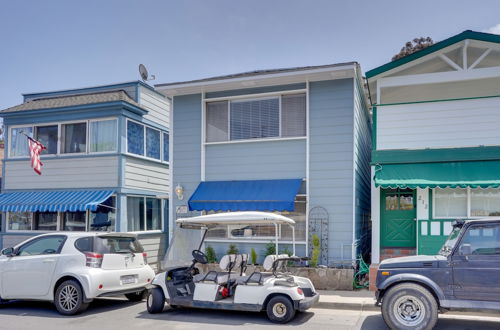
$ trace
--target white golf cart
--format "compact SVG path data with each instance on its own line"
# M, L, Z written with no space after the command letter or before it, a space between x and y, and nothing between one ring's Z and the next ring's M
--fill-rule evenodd
M163 264L165 271L156 275L152 283L153 287L147 299L147 308L149 313L163 312L165 300L171 307L183 307L261 312L265 310L270 320L277 323L285 323L291 320L297 311L305 311L319 301L319 295L308 278L293 276L286 272L287 263L306 260L295 256L294 221L281 215L261 212L233 212L178 219L174 235ZM245 274L248 258L248 254L226 255L220 261L220 272L210 271L202 275L196 267L197 263L205 265L208 261L206 255L201 251L203 243L208 231L224 225L256 226L254 225L272 224L277 229L279 224L288 225L292 228L293 242L293 256L283 255L266 256L263 266L266 272L256 272ZM276 236L276 251L278 251L278 237Z

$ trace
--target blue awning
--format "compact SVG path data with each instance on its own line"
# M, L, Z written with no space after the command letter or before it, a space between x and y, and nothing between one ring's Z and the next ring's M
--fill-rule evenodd
M77 191L42 191L20 192L13 192L0 194L0 211L21 212L45 212L84 211L88 210L95 211L98 205L110 197L115 192L108 190L79 190Z
M200 183L188 202L190 210L205 211L293 211L295 198L301 186L302 179L283 179L279 180L263 180L241 181L209 181Z

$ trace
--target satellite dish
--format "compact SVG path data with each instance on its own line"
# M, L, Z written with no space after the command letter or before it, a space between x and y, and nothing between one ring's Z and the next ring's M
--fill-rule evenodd
M140 64L139 67L139 72L141 77L143 81L147 81L148 79L148 72L146 68L143 64Z

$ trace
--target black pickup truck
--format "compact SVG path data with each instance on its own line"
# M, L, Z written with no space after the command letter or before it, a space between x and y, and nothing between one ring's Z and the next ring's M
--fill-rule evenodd
M445 312L451 310L485 310L500 311L500 217L474 220L457 220L449 237L437 255L431 256L423 255L388 259L381 262L377 273L376 286L376 304L381 307L384 320L391 329L432 329L436 324L438 317L438 312Z

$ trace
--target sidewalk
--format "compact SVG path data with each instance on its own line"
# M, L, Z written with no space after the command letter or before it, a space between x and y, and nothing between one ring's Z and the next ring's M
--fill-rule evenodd
M318 290L320 297L319 303L315 306L316 308L331 309L344 309L366 311L380 311L380 308L375 306L374 292L366 290L349 291L331 290Z

